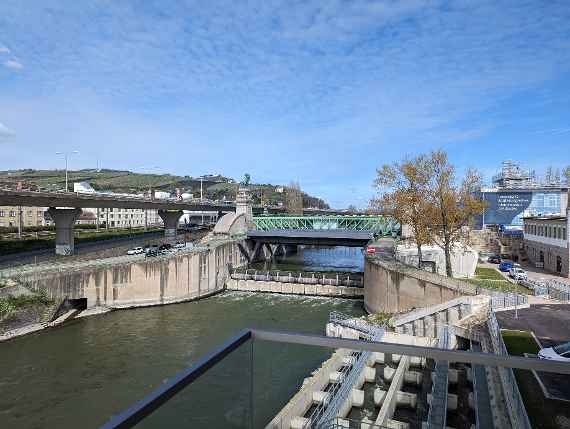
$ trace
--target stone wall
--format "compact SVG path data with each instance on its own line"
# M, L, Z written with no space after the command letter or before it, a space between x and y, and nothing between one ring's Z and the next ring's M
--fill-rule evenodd
M177 254L166 257L140 259L129 263L104 265L105 259L90 267L84 267L79 270L54 271L47 268L21 277L27 286L34 290L44 290L51 298L87 298L87 307L123 308L181 302L209 295L223 289L226 280L229 274L229 265L238 266L244 262L235 240L222 240L211 243L207 248L197 249L191 252Z
M227 289L239 291L258 292L288 294L314 296L349 297L350 298L362 298L364 294L364 288L340 286L335 286L312 284L289 283L283 282L229 279L227 282Z
M462 295L475 295L476 291L473 285L457 280L420 270L411 266L404 264L385 254L377 254L372 256L368 254L365 260L364 287L364 299L365 309L371 313L381 312L394 313L439 304Z

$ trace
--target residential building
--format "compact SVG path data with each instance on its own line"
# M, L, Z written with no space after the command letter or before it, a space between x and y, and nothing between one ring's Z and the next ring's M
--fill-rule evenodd
M110 228L128 228L160 226L163 224L157 210L131 209L109 208L102 208L100 209L84 209L84 212L88 211L95 214L95 220L98 216L100 226Z
M48 209L44 207L24 207L0 206L0 227L18 227L20 220L20 212L21 214L21 224L23 227L38 226L42 226L50 223L45 218L45 213Z
M570 231L570 210L568 210L565 217L558 215L526 217L524 219L524 250L530 262L536 266L565 277L570 277L569 263L570 259L569 233Z

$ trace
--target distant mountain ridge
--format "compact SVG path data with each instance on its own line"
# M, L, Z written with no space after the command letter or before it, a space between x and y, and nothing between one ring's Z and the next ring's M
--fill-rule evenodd
M166 174L157 174L137 173L124 170L100 169L84 169L68 172L70 187L73 182L88 182L96 191L106 191L122 193L143 193L150 189L160 191L175 192L177 188L182 192L189 192L199 197L201 182L200 177L181 176ZM15 188L19 182L26 188L42 189L55 191L65 188L65 170L44 170L25 169L0 171L0 187ZM204 198L219 200L234 200L239 183L233 179L220 175L207 175L202 178ZM268 202L274 205L284 204L287 187L282 185L262 184L252 184L254 202L258 204ZM314 207L322 209L329 209L328 205L324 200L307 194L303 192L304 207Z

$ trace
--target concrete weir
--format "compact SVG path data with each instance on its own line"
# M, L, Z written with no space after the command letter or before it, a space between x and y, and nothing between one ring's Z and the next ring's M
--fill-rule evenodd
M291 283L267 281L251 280L238 280L229 278L227 281L226 286L228 290L288 294L312 296L327 296L334 297L361 298L364 296L364 291L362 288L342 286L334 286L314 284L309 284Z
M371 395L370 391L366 393L365 384L375 383L379 376L384 378L389 386L388 391L375 388L373 406L380 407L377 418L373 421L365 419L360 422L360 428L390 427L409 428L408 424L393 419L397 407L415 408L417 401L416 394L403 391L404 384L416 385L422 381L422 375L409 368L425 366L425 359L406 356L386 355L382 353L371 353L362 367L356 366L359 354L345 349L337 349L326 362L304 381L300 390L266 427L266 429L282 429L312 427L317 422L310 419L323 415L311 413L315 406L326 406L324 414L333 412L338 424L342 427L353 427L351 422L347 419L353 408L360 408L366 405L366 395ZM428 346L434 346L435 339L417 337L389 332L384 332L381 341ZM363 324L354 323L355 328L329 323L326 328L327 335L355 339L367 334L357 328ZM337 395L341 393L342 388L336 389L330 387L347 382L348 396L341 397L341 403ZM349 382L350 377L344 367L358 368L359 374ZM377 373L377 363L390 362L395 368L385 367L383 373Z

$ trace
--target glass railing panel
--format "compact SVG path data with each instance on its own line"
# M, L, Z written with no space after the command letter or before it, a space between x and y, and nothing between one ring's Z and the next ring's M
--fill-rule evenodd
M227 355L180 391L141 422L135 427L144 429L187 428L210 428L214 429L251 428L252 419L252 380L251 376L252 360L252 341L248 340Z

